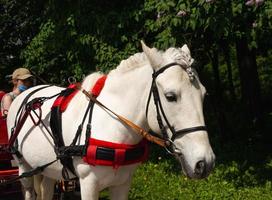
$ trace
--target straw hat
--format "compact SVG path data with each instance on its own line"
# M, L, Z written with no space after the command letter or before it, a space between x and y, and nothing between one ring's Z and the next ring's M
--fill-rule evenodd
M23 80L27 79L28 78L33 77L33 76L28 69L24 68L19 68L15 70L12 75L12 79Z

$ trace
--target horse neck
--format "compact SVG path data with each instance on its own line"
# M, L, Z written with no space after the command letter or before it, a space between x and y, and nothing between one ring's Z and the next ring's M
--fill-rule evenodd
M149 89L150 89L152 69L147 65L121 74L117 72L113 72L109 74L106 83L102 92L98 98L104 104L113 111L142 127L147 129L147 124L145 114L145 107ZM93 129L92 133L92 137L103 140L108 141L119 143L133 144L137 143L143 138L136 133L131 128L127 127L118 120L100 108L95 106L93 115L94 119L92 125Z

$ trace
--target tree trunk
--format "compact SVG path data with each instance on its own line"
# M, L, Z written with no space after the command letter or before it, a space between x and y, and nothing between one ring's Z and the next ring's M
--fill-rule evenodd
M210 52L210 57L212 62L212 66L214 78L214 82L215 92L217 96L218 99L221 99L222 95L221 86L219 70L219 63L218 52L217 50L213 50L211 54Z
M210 60L211 58L213 73L214 79L214 83L215 93L212 95L211 100L216 117L218 121L219 129L218 129L220 136L221 134L220 142L225 142L229 140L229 135L227 135L226 128L226 121L223 103L222 98L222 90L220 77L219 66L219 58L218 51L219 50L215 49L209 54Z
M236 41L237 62L238 62L239 71L241 86L242 102L244 106L245 104L246 113L250 120L254 121L255 122L261 119L262 108L261 107L260 86L257 68L255 49L249 49L248 44L246 37L242 37Z
M235 101L236 97L235 91L233 83L232 68L230 54L229 43L228 45L227 41L223 40L221 43L222 47L225 60L227 67L228 84L228 88L232 97L233 101L234 99Z

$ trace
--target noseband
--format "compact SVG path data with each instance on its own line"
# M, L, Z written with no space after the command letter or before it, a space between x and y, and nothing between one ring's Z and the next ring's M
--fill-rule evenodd
M173 141L178 137L188 133L199 131L205 131L207 130L206 126L197 126L183 129L179 130L176 131L170 124L168 119L167 118L163 108L159 94L158 88L156 82L156 78L167 69L173 66L179 65L177 66L179 66L186 71L191 81L192 80L194 79L194 75L190 67L187 68L180 64L175 62L166 65L161 68L157 71L154 71L152 75L152 82L151 87L148 98L146 108L146 118L148 115L148 110L150 102L151 96L153 94L154 103L156 108L157 118L158 124L162 134L163 139L165 140L167 145L166 149L169 153L173 154L177 153L178 148L177 150ZM162 118L162 116L167 126L170 130L172 134L172 136L170 139L169 136L166 131L166 127L163 123Z

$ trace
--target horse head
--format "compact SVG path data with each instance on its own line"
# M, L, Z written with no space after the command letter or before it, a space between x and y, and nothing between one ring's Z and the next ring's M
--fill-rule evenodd
M163 52L159 51L155 48L149 48L142 41L142 47L153 70L152 83L146 107L146 116L149 127L153 132L157 133L167 141L168 145L167 150L177 158L180 162L184 173L188 177L197 179L207 177L213 168L215 160L215 156L209 142L208 135L205 125L203 113L203 105L204 97L206 92L205 88L201 83L197 74L191 66L193 62L190 52L186 44L181 48L170 48Z

